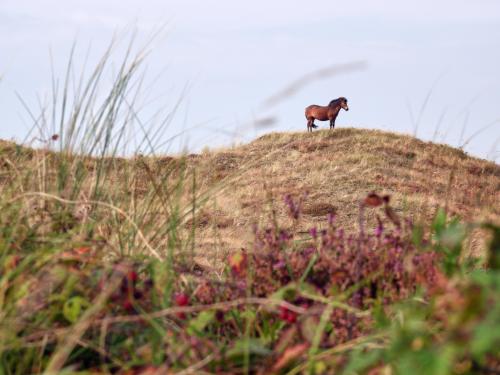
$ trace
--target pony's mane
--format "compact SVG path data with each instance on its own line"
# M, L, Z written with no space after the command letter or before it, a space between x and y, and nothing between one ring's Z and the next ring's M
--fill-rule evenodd
M339 98L332 100L329 104L330 107L332 104L336 104L337 102L341 102L343 100L345 101L346 100L345 97L339 97Z

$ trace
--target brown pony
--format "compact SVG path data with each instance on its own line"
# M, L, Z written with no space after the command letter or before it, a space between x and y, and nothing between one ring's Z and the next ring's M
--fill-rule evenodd
M335 125L335 121L339 113L340 109L349 110L346 97L341 97L331 101L328 106L324 106L312 105L308 106L305 110L305 114L307 121L307 128L308 132L312 132L312 128L317 128L317 125L314 124L314 120L324 121L329 120L330 122L330 129L333 129Z

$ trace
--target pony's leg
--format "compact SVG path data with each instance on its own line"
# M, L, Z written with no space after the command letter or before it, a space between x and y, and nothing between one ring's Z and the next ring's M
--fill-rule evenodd
M310 124L311 128L311 132L313 132L313 128L317 128L316 127L314 123L314 118L312 118L311 121L311 126Z
M307 132L312 132L313 121L315 120L312 119L308 119L307 126Z
M330 129L334 129L335 123L335 119L331 119L330 122Z

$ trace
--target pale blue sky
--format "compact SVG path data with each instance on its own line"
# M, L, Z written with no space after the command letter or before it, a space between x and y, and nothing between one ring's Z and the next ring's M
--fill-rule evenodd
M500 1L424 0L408 2L394 0L376 1L301 1L169 0L136 1L126 0L73 0L0 0L0 11L0 139L22 139L31 123L14 92L19 93L36 113L37 94L42 97L49 93L51 80L49 50L53 56L57 75L63 78L65 65L72 43L77 39L78 59L92 42L91 62L95 63L114 33L135 27L138 31L138 45L162 25L167 25L164 32L153 41L151 53L147 60L147 88L144 99L148 106L144 113L152 113L159 108L172 108L187 83L189 89L165 138L183 129L190 129L168 150L176 150L186 145L192 150L250 140L263 132L284 130L305 131L304 107L310 104L325 104L335 97L345 96L349 99L351 110L340 115L336 125L383 129L405 133L414 133L414 124L427 95L432 92L418 125L418 137L458 145L465 125L462 141L489 124L493 124L478 135L466 146L466 152L498 161L500 129L500 111ZM329 66L365 60L365 69L315 80L272 107L263 107L265 100L307 74ZM252 121L272 116L279 121L270 128L254 128Z

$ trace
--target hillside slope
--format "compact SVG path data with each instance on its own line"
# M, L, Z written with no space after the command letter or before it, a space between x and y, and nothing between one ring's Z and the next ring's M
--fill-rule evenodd
M203 234L205 243L219 239L221 248L245 246L252 223L269 221L272 210L281 223L287 222L286 210L283 199L288 193L297 198L307 195L303 203L302 229L306 231L311 226L322 226L326 221L327 213L335 212L339 223L348 229L356 228L359 215L359 202L367 193L374 191L391 195L391 202L398 212L417 220L429 220L439 206L447 206L450 213L468 220L483 219L498 221L500 213L500 165L471 157L459 150L448 146L424 142L409 136L379 131L343 128L332 132L327 130L310 133L270 133L246 145L218 151L208 152L193 158L200 172L204 189L221 182L224 186L213 203L204 209ZM367 212L368 217L373 219L373 212ZM214 237L214 225L218 233Z
M275 220L285 227L300 225L294 231L306 233L313 226L323 228L329 213L335 213L337 222L349 232L358 228L360 200L372 191L390 195L392 205L400 215L419 221L428 221L439 207L447 207L450 213L468 220L500 221L500 166L467 155L461 151L447 146L424 142L409 136L373 130L342 128L334 131L323 130L312 133L270 133L246 145L189 155L185 158L161 157L112 158L96 159L23 148L8 142L0 142L0 193L8 199L17 200L21 192L42 192L65 199L73 219L91 223L89 232L101 236L111 251L122 254L139 249L145 244L165 253L171 228L169 221L175 211L182 212L179 219L183 248L191 248L211 259L218 259L228 251L251 246L254 224L266 225ZM44 226L70 228L75 224L46 222L56 217L47 207L26 196L26 211L32 221ZM302 218L299 225L288 217L284 200L288 194L296 201L302 200ZM376 210L367 210L365 214L368 229L375 225ZM101 206L99 211L91 201L105 201L109 206ZM174 194L180 204L177 209L173 203ZM183 181L179 182L181 164L183 168ZM138 238L137 229L141 231L145 238ZM128 213L129 219L123 221L123 213ZM57 217L69 217L64 213Z

